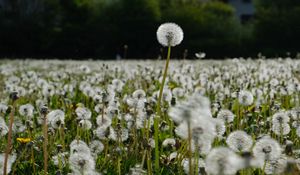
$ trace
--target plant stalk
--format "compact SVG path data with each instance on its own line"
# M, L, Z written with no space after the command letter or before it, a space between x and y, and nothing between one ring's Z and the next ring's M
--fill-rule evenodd
M47 119L46 115L44 115L43 128L43 138L44 136L43 148L44 164L44 174L46 175L48 170L47 171L48 167L48 153L47 149L48 143L48 132L47 123Z
M12 128L14 120L14 116L16 103L16 100L14 100L12 110L10 114L10 121L9 126L8 137L8 141L6 150L5 154L3 174L6 175L7 175L7 167L8 157L11 150L12 134Z
M162 82L160 88L159 95L157 103L157 115L154 119L154 130L155 148L155 169L156 173L159 173L159 138L159 129L158 125L159 121L158 120L160 116L161 118L161 102L163 91L164 86L167 75L168 68L170 59L171 50L171 46L169 46L168 49L167 59L166 62L163 77Z

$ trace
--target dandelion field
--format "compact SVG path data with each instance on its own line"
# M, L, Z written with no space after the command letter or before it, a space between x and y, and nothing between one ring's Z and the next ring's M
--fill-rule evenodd
M0 166L2 175L4 157L8 141L8 133L11 116L13 117L11 148L8 155L7 169L10 174L44 174L46 160L48 174L246 174L300 174L300 168L300 101L299 60L285 59L268 60L261 58L257 59L235 59L220 61L205 60L185 61L171 60L162 95L161 115L157 117L157 101L163 73L163 61L47 61L30 60L0 61L0 102ZM157 139L155 132L155 121L158 125ZM159 157L155 156L157 149ZM13 93L17 98L12 98ZM158 160L158 168L155 161Z

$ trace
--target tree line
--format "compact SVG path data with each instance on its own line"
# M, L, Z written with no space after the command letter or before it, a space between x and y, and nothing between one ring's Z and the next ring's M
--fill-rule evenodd
M184 31L184 42L174 50L173 57L182 58L182 57L193 58L195 53L201 51L206 52L208 57L217 58L244 56L254 56L259 52L272 56L283 55L289 52L293 54L300 50L299 40L300 36L300 0L255 0L255 7L256 11L254 18L245 24L241 24L237 18L233 7L223 2L215 0L208 1L186 0L0 0L0 57L24 57L47 58L92 58L111 59L117 56L131 58L156 58L160 55L164 55L165 49L158 44L156 38L157 27L164 22L174 22L180 25Z

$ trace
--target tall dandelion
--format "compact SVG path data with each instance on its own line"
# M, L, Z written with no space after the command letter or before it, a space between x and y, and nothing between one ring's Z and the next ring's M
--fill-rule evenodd
M12 92L10 95L10 97L13 102L13 107L10 113L9 123L8 134L8 138L6 150L4 158L3 173L5 175L7 174L8 162L8 157L11 151L12 147L12 131L14 119L14 115L16 106L17 99L19 98L17 92Z
M158 41L162 46L167 47L168 47L168 52L162 82L160 88L159 95L157 103L157 116L161 117L161 102L163 91L164 86L167 75L171 52L171 47L178 45L182 42L183 38L183 31L180 26L174 23L165 23L161 25L160 25L157 31L157 37ZM155 147L155 168L156 172L159 172L159 150L158 143L159 145L158 138L158 131L159 133L158 126L158 117L155 117L154 122L154 127Z

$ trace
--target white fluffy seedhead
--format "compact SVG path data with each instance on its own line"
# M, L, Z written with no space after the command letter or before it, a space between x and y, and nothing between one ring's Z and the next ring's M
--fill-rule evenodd
M183 33L183 29L182 31L181 27L174 23L163 23L165 24L160 25L157 31L157 36L158 42L162 45L166 47L171 46L173 47L180 44L182 42L184 34Z

